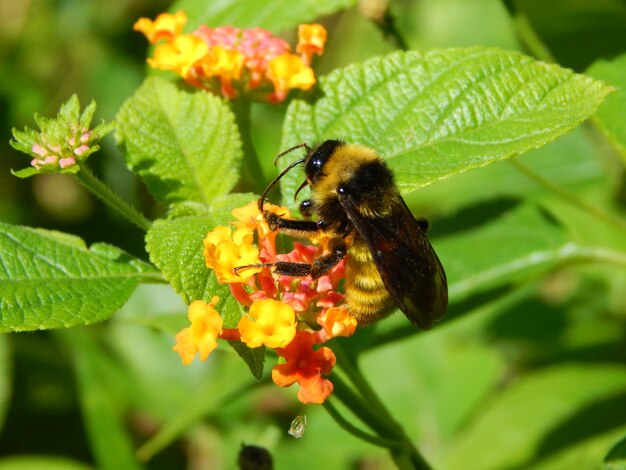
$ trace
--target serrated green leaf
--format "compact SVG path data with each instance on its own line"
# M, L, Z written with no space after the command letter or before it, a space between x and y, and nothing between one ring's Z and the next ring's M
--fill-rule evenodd
M603 80L607 83L616 87L616 92L609 96L600 107L594 117L594 119L615 145L623 159L626 160L626 54L624 54L610 61L600 60L594 63L587 71L588 74L596 78Z
M312 104L297 99L290 105L284 127L283 148L303 142L311 143L330 138L338 138L372 147L384 157L394 171L400 188L404 194L458 173L483 166L544 145L572 129L592 114L611 89L602 83L554 65L545 64L518 53L482 47L463 49L445 49L421 53L414 51L393 53L340 69L321 79L320 86L324 96ZM295 170L282 179L286 202L303 179ZM285 166L289 159L280 162Z
M203 241L209 231L220 225L224 225L233 220L231 210L244 205L256 199L254 195L232 194L215 200L210 207L185 204L183 213L189 214L196 209L198 215L183 215L171 219L155 221L146 235L146 247L154 264L161 269L163 275L188 305L194 300L208 301L216 295L222 299L230 297L229 287L219 284L213 272L206 267L203 255Z
M167 204L183 201L194 201L209 205L215 197L226 194L238 180L240 162L242 157L241 142L233 114L225 101L204 91L191 92L178 88L173 84L157 77L150 77L123 106L119 112L116 137L130 167L141 176L156 199Z
M262 379L265 357L265 347L263 346L255 348L250 348L244 343L240 341L229 341L229 344L246 363L255 378L258 380Z
M25 331L66 327L89 324L107 319L125 303L146 273L154 272L152 267L111 246L105 251L102 244L98 244L95 251L88 249L80 238L58 232L23 227L0 223L0 332Z
M186 12L189 18L187 29L191 31L202 24L210 26L234 26L244 28L260 27L276 31L294 27L301 23L309 23L321 16L330 14L353 5L356 0L303 0L295 2L270 2L263 0L249 0L245 1L233 0L225 0L218 2L199 2L195 0L179 0L171 6L170 11L175 12L181 9Z

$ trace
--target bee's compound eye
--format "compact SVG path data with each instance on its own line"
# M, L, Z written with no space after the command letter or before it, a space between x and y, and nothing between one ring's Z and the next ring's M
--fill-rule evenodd
M339 185L338 185L336 190L338 194L347 194L348 191L347 190L346 186L342 184L341 184Z

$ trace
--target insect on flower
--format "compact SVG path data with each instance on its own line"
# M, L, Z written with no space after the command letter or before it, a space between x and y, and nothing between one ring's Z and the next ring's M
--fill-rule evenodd
M311 264L286 261L277 261L235 267L236 274L245 269L266 267L281 275L299 277L310 275L314 280L321 276L346 257L346 305L349 312L362 325L370 324L390 314L397 307L414 323L427 330L445 313L448 300L446 275L443 268L426 235L429 223L423 219L415 219L404 202L394 182L393 174L383 160L370 148L337 140L327 140L318 146L298 145L280 154L277 158L299 148L306 149L306 156L292 163L273 180L258 201L258 207L271 230L275 230L296 237L313 238L322 236L330 238L327 252L313 260ZM304 163L305 180L295 193L294 199L302 189L309 185L312 197L301 202L300 211L305 220L294 220L264 209L265 198L278 181L292 169Z

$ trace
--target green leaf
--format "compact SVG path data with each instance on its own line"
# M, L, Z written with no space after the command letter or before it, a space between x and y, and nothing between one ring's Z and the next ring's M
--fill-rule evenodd
M626 470L626 437L624 437L612 448L605 458L602 470Z
M22 455L18 456L10 457L0 459L0 470L93 470L94 467L88 466L81 462L56 456L32 455Z
M229 344L246 363L250 369L254 377L258 380L262 379L265 359L265 347L263 346L255 348L249 348L245 343L238 341L230 341Z
M302 0L295 2L286 2L259 0L249 0L245 1L231 0L200 2L196 0L179 0L172 5L169 11L174 12L183 9L190 19L186 29L191 31L202 24L210 26L234 26L242 28L260 27L276 31L294 27L301 23L309 23L321 16L328 15L354 4L356 0Z
M506 0L507 7L512 8L521 23L530 25L531 31L529 35L525 29L520 35L525 37L532 35L537 37L530 40L539 42L554 57L556 62L581 71L599 57L611 57L621 53L626 49L626 35L623 28L626 23L626 6L622 0L599 0L595 1L579 0L552 0L548 2L541 0Z
M209 205L215 197L228 193L238 180L240 163L242 156L240 138L233 114L225 101L204 91L191 92L178 88L173 84L157 77L151 77L125 102L118 115L117 140L129 166L143 178L152 194L161 202L167 204L183 201L194 201Z
M161 270L164 277L182 297L187 305L194 300L208 301L216 295L223 299L231 297L228 286L219 284L213 272L206 267L203 255L203 241L209 231L220 225L224 225L233 220L231 210L255 200L256 196L248 194L233 194L216 199L210 207L188 204L174 209L174 213L180 216L171 219L154 221L146 237L146 246L152 262Z
M551 269L573 256L577 251L577 246L567 242L562 231L543 217L535 207L529 205L518 208L505 214L494 221L473 230L435 240L433 244L445 268L448 279L451 302L459 302L476 293L503 286L521 278Z
M312 104L297 99L290 105L284 128L283 148L303 142L311 144L329 138L339 138L373 147L386 159L396 175L397 183L404 194L439 180L510 157L547 144L578 125L592 114L611 89L602 83L554 65L545 64L518 53L482 47L463 49L445 49L421 53L414 51L394 53L340 69L319 81L324 96ZM284 178L283 193L288 201L303 178L295 171ZM287 158L280 162L285 165L289 163Z
M65 330L61 337L70 350L71 356L74 360L75 371L81 408L92 450L99 469L137 469L141 468L134 455L132 438L124 426L124 411L122 405L113 392L114 385L104 380L111 372L111 368L97 342L96 338L85 330Z
M473 423L465 428L459 439L448 453L449 460L447 467L482 470L508 468L535 468L534 459L537 453L551 439L558 439L565 434L574 434L581 431L581 424L570 420L580 410L607 397L626 390L626 368L617 365L566 364L559 366L547 368L520 378L498 392L489 406L483 407ZM598 462L603 456L585 456ZM591 468L581 463L580 468ZM476 452L480 448L484 451Z
M153 268L114 247L97 243L89 250L80 238L58 232L23 227L0 223L0 332L37 330L89 324L107 319L125 303L144 276L154 274Z
M607 83L616 87L616 92L609 96L600 107L594 117L594 119L618 150L623 159L626 160L626 53L610 61L600 60L594 63L587 71L588 74L596 78L603 80Z
M0 335L0 430L3 426L13 393L13 387L12 352L9 343L9 339L8 335Z

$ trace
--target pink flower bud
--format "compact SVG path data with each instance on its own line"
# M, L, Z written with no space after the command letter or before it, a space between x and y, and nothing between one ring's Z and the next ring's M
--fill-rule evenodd
M70 157L62 159L59 162L60 167L64 169L68 167L72 166L76 164L76 161L74 157Z
M32 152L33 152L41 156L41 157L45 157L47 155L48 151L44 148L38 144L34 144L32 148Z
M79 156L79 157L83 155L85 152L89 150L89 146L85 144L82 145L74 150L75 155Z

